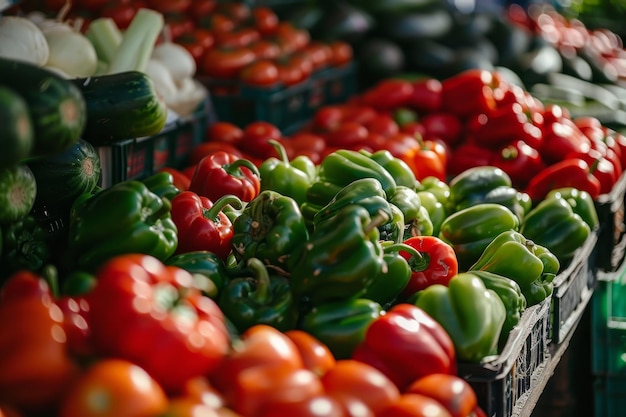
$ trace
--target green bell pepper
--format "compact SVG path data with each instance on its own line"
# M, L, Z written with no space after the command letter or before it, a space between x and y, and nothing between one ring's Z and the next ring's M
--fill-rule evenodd
M283 331L295 329L298 317L298 309L290 290L289 281L286 277L275 274L270 274L267 267L261 260L254 258L249 258L246 264L246 268L249 272L248 276L236 277L230 280L221 293L217 302L223 312L240 333L257 324L266 324Z
M514 213L522 221L525 215L532 208L532 201L527 193L518 191L516 188L508 186L498 186L484 193L476 193L471 195L460 203L457 204L456 209L458 210L478 204L483 203L491 203L500 204L506 207Z
M436 197L432 192L428 191L418 191L417 194L421 201L421 205L427 212L433 229L432 234L434 236L438 236L440 232L441 226L447 215L446 214L445 208L442 203L438 201Z
M412 169L401 159L396 157L395 157L390 151L382 149L373 153L363 150L359 151L379 164L389 172L398 186L404 186L413 189L417 186L418 181Z
M231 243L235 257L240 261L246 261L252 258L257 258L270 265L284 267L290 254L299 243L307 241L310 235L303 216L296 201L292 198L270 190L265 190L248 203L233 223L233 235Z
M553 281L560 268L559 259L546 248L536 243L519 232L509 230L500 234L487 246L477 262L470 267L470 271L480 270L487 271L501 275L516 281L525 297L527 305L531 306L539 303L552 294L553 288Z
M384 253L383 258L385 263L385 267L377 277L368 285L362 298L373 300L387 309L396 301L408 283L412 274L412 270L408 260L400 254L400 251L406 252L418 257L422 256L417 249L403 243L383 242Z
M318 305L303 315L299 328L309 333L325 344L337 359L346 359L350 358L355 348L364 340L367 329L374 320L381 316L383 310L379 303L367 299L358 298L354 299L331 302Z
M292 198L300 205L306 201L306 191L313 182L316 174L316 168L311 159L303 155L299 155L291 162L283 145L279 142L275 140L270 140L270 142L278 152L279 158L271 157L263 161L259 168L261 183L261 191L267 190L271 190Z
M480 278L487 288L492 290L497 294L504 304L506 312L506 318L503 325L498 344L499 352L503 349L513 328L518 324L524 311L526 310L526 299L523 294L519 285L516 281L504 276L487 271L477 270L472 270L470 273Z
M171 200L182 191L174 184L174 179L172 174L166 171L162 171L153 174L141 180L148 188L152 192L161 198L166 198Z
M477 201L490 191L498 187L503 186L512 187L512 182L510 177L506 172L499 168L492 166L478 166L467 169L451 179L448 184L450 189L450 196L448 202L448 209L450 213L454 212L471 205L468 201Z
M77 198L71 209L68 236L68 253L74 267L92 271L107 260L117 255L131 253L139 253L151 255L163 261L173 254L178 244L177 229L171 217L169 200L160 198L149 190L141 181L127 180L113 185L95 194L89 194Z
M397 185L391 173L377 162L365 155L357 151L343 149L339 149L327 155L320 163L318 167L318 176L316 181L328 182L343 187L356 180L364 178L376 178L380 183L387 196L393 195ZM336 192L332 187L328 187L327 191L324 186L322 189L315 189L315 192L307 190L307 201L320 207L325 205L332 199Z
M193 251L182 253L172 256L165 260L165 264L179 267L186 270L192 274L196 282L196 286L202 290L203 294L213 299L217 299L222 290L226 285L229 280L229 272L224 262L219 256L212 252L208 251Z
M573 209L565 198L551 198L543 200L528 213L521 225L520 232L529 239L551 251L563 265L568 264L572 259L576 251L584 244L591 233L591 228Z
M447 207L449 203L450 195L451 194L449 185L445 182L434 176L429 176L422 179L416 188L416 191L420 192L425 191L431 192L436 198L438 202L442 204L445 207Z
M519 218L505 206L494 203L482 203L465 208L453 213L444 219L440 229L439 238L450 244L455 250L459 264L459 270L465 271L476 262L486 248L496 236L505 231L518 230L519 226Z
M352 204L343 208L334 216L318 224L307 241L301 241L287 260L287 267L291 274L290 281L292 290L297 300L304 300L316 305L327 302L360 297L371 282L380 274L384 267L383 251L378 226L389 219L384 215L378 215L372 218L364 207Z
M588 192L572 187L564 187L550 191L547 195L545 199L558 198L563 198L572 207L573 211L581 217L590 228L591 230L595 230L599 225L599 219L594 200Z
M422 205L421 199L417 192L413 189L405 186L397 186L396 191L393 196L389 199L390 203L396 206L402 211L404 216L405 230L404 236L407 237L421 235L432 235L434 232L434 226L427 208Z
M486 357L497 353L497 346L506 316L506 309L501 299L494 291L487 288L480 278L469 272L456 274L449 282L447 287L440 284L435 284L417 292L414 304L440 323L450 336L455 346L457 358L462 361L477 363Z

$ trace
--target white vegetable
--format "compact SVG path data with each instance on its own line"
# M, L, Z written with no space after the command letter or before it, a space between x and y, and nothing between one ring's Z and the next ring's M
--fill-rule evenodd
M175 98L172 102L167 103L168 107L183 117L192 114L198 107L202 101L206 98L208 93L205 87L198 81L193 78L185 78L182 83Z
M55 28L45 33L45 37L48 42L50 52L48 61L46 65L60 69L66 73L71 77L87 77L95 74L97 66L97 55L95 49L89 40L85 36L78 32L71 30L64 30L60 28Z
M26 18L15 16L0 16L0 56L6 58L28 62L42 67L47 61L49 56L49 47L44 35L41 30L32 22Z
M171 42L164 42L155 46L155 47L152 53L152 59L156 59L166 66L176 84L180 86L185 79L192 78L196 72L196 65L193 57L186 48L178 44Z
M162 96L166 104L174 100L178 93L178 89L168 69L159 61L153 59L149 59L146 64L145 71L154 82L157 93Z

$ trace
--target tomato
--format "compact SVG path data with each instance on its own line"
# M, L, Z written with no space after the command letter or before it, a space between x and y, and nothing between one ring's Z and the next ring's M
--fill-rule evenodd
M217 121L208 126L205 132L206 141L213 141L224 142L235 145L243 138L244 134L243 129L233 123L222 121Z
M308 66L301 60L296 59L292 56L282 56L275 61L278 69L278 77L282 84L287 87L295 85L308 79L312 71L312 66Z
M332 56L332 50L328 44L320 41L312 41L302 49L309 55L311 59L313 64L314 70L317 70L326 67L329 63Z
M238 47L246 47L259 40L262 37L256 29L248 27L242 27L240 28L235 28L229 31L219 31L215 32L215 37L216 45L223 47L235 48Z
M257 59L244 67L240 72L239 77L243 83L253 86L264 87L270 87L276 85L279 80L279 71L276 64L272 60L266 59Z
M191 5L187 11L188 15L192 17L197 22L201 19L207 16L214 11L217 5L217 0L192 0Z
M354 122L359 123L364 125L368 123L378 115L378 113L375 109L370 106L364 105L349 105L344 107L344 114L342 120L344 122Z
M473 389L466 380L456 375L446 374L430 374L418 379L409 386L405 392L408 393L420 394L434 399L444 406L453 417L466 417L472 414L478 405L476 395Z
M101 9L100 13L100 17L106 17L111 18L120 29L126 29L141 6L140 2L128 3L122 0L117 0L119 1L110 2Z
M171 38L174 41L186 34L190 34L193 30L195 25L192 19L185 14L180 12L169 12L164 14L164 23L169 30Z
M334 367L328 370L321 378L322 383L327 393L341 393L355 397L362 401L370 409L377 415L382 410L396 401L400 395L399 389L389 378L380 371L372 366L363 362L350 359L343 359L337 361Z
M279 57L281 53L279 46L274 42L265 38L261 38L248 46L250 50L254 52L257 59L275 59Z
M262 409L270 409L281 404L305 401L311 397L323 394L324 389L320 380L315 373L307 369L301 368L294 368L288 365L261 365L248 368L240 372L236 381L235 394L231 405L235 411L245 416L257 416Z
M252 51L247 48L242 47L238 48L213 48L207 51L204 56L201 67L204 74L212 77L226 79L236 78L243 67L254 61L256 57Z
M63 399L60 408L59 417L114 417L147 415L157 415L167 409L168 399L161 386L142 368L128 361L119 359L100 359L84 371Z
M225 142L210 141L212 142L204 142L194 147L191 151L189 155L189 162L194 165L198 163L201 159L210 154L217 151L224 151L242 158L244 156L239 149L232 144Z
M245 21L249 19L251 15L251 11L250 7L245 2L239 1L234 1L222 2L218 1L218 5L216 9L217 12L222 13L232 19L236 22L240 23Z
M399 399L387 407L377 414L377 417L452 417L445 407L434 399L424 395L409 393L402 395Z
M341 66L351 62L353 58L353 54L354 52L352 46L348 43L344 41L340 40L335 40L329 44L331 51L330 64L333 66Z
M264 121L255 121L245 126L244 131L244 136L240 143L240 149L244 152L252 155L263 160L270 157L277 157L276 149L269 142L270 139L278 140L282 139L282 133L276 126L271 123Z
M357 147L366 143L369 131L361 124L357 122L342 122L337 128L331 131L326 134L326 141L329 146L352 149L356 146Z
M413 87L410 81L399 79L390 78L381 81L365 92L362 96L362 102L379 110L387 110L391 111L398 108L403 107L407 104L413 93Z
M187 11L193 2L193 0L146 0L149 7L164 14L175 12L176 13L183 13Z
M447 174L446 170L447 162L447 156L442 156L443 151L440 142L439 144L433 141L425 141L417 152L415 152L414 163L417 179L421 180L429 176L433 176L445 182Z
M236 384L240 374L246 370L260 366L277 365L283 367L295 369L303 369L304 367L302 359L296 345L282 332L270 326L264 325L255 325L244 332L241 336L241 343L234 345L230 354L226 356L218 366L209 376L209 380L224 396L229 404L234 398Z
M371 132L377 133L385 137L393 136L399 132L399 127L398 125L391 115L384 113L380 113L371 120L364 124L370 133Z
M187 49L193 57L196 62L196 66L199 67L202 63L204 54L215 45L215 39L212 33L206 29L194 27L190 33L178 37L175 41Z
M289 149L294 153L289 154L290 160L299 155L308 155L312 160L315 158L319 158L319 153L323 151L326 146L326 143L323 137L311 132L302 131L292 134L287 142L290 144ZM316 157L312 157L313 155L317 155Z
M185 383L179 396L185 398L208 405L215 409L220 408L225 406L224 398L220 392L213 386L212 386L207 378L203 376L192 378Z
M287 416L308 417L349 417L345 411L341 403L336 399L327 395L324 394L311 396L302 401L272 404L272 406L263 408L256 417L283 417Z
M220 13L211 13L207 15L200 17L197 21L197 26L202 27L216 33L226 32L234 30L236 26L236 22L232 19L225 15Z
M312 124L313 129L319 131L328 131L336 129L341 123L343 119L345 111L345 106L339 105L325 105L316 111L313 117Z
M285 335L289 337L296 346L302 357L305 368L313 371L316 375L321 376L334 366L336 361L330 349L323 343L309 333L301 330L294 329L286 331Z
M252 21L252 25L264 36L268 36L272 35L277 31L280 20L276 13L270 7L262 6L257 6L252 9L251 13Z
M289 54L304 48L310 41L310 33L306 30L297 28L287 21L283 21L278 24L274 37L280 46L284 54Z

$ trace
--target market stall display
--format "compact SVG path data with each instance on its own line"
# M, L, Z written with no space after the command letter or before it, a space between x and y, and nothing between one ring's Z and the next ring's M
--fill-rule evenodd
M418 43L433 21L442 32L425 34L432 41L447 38L449 25L503 21L562 54L568 32L593 40L602 33L551 9L509 8L501 15L465 12L438 1L342 2L326 7L309 28L289 18L301 2L128 2L125 15L96 0L64 4L17 4L0 14L0 27L17 24L34 37L0 40L0 96L10 104L0 110L4 154L0 160L0 243L0 348L0 414L19 417L104 415L269 417L277 415L388 416L432 410L442 416L530 416L588 307L592 310L597 417L608 416L620 407L620 295L623 269L626 139L620 118L609 118L591 102L604 100L598 80L542 67L539 79L513 66L468 64L453 71L388 74L363 84L358 43L387 18L384 32L399 44ZM94 64L66 68L56 35L91 44ZM297 57L312 70L296 80L257 78L261 67L275 69ZM590 84L583 107L553 96L554 91ZM238 48L255 56L239 67L219 72L225 53ZM29 62L15 53L29 38L39 49ZM351 33L339 25L342 13L365 25ZM601 55L617 66L623 49L614 41L612 52ZM259 45L278 47L279 58L260 57ZM601 86L618 97L618 74ZM90 400L96 391L112 400L104 403ZM620 101L608 101L610 110L620 110ZM546 42L557 32L561 42ZM212 42L198 45L201 34Z

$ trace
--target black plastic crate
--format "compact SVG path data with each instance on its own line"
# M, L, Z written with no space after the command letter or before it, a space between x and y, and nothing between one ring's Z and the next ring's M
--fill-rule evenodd
M573 330L578 320L584 312L593 294L597 279L594 259L598 235L597 229L589 237L583 246L578 249L569 265L558 274L553 281L554 287L552 298L550 337L552 343L559 344L565 339L569 332Z
M613 271L617 270L623 261L626 245L626 224L624 215L626 200L626 172L624 172L610 193L599 196L595 203L596 209L600 223L599 233L595 259L597 269L605 271Z
M232 82L226 83L205 78L201 79L203 83L212 93L212 99L217 120L229 122L241 127L256 121L265 121L271 123L277 127L285 134L291 134L299 129L312 118L318 108L323 105L344 102L357 91L356 66L353 62L340 67L331 67L320 70L304 81L295 85L287 87L279 86L268 88L249 86L242 83Z
M179 168L184 166L193 147L203 141L206 128L215 119L210 102L207 98L199 107L198 110L191 115L181 118L170 114L170 118L161 132L153 136L124 140L110 145L97 147L102 169L100 185L105 188L125 180L142 179L153 174L162 168L167 166Z
M527 308L518 324L511 332L506 344L499 355L487 358L480 364L458 363L458 375L462 377L471 385L475 392L480 406L489 417L509 417L522 408L537 382L543 375L550 358L549 343L549 335L551 299L547 298L540 304Z

